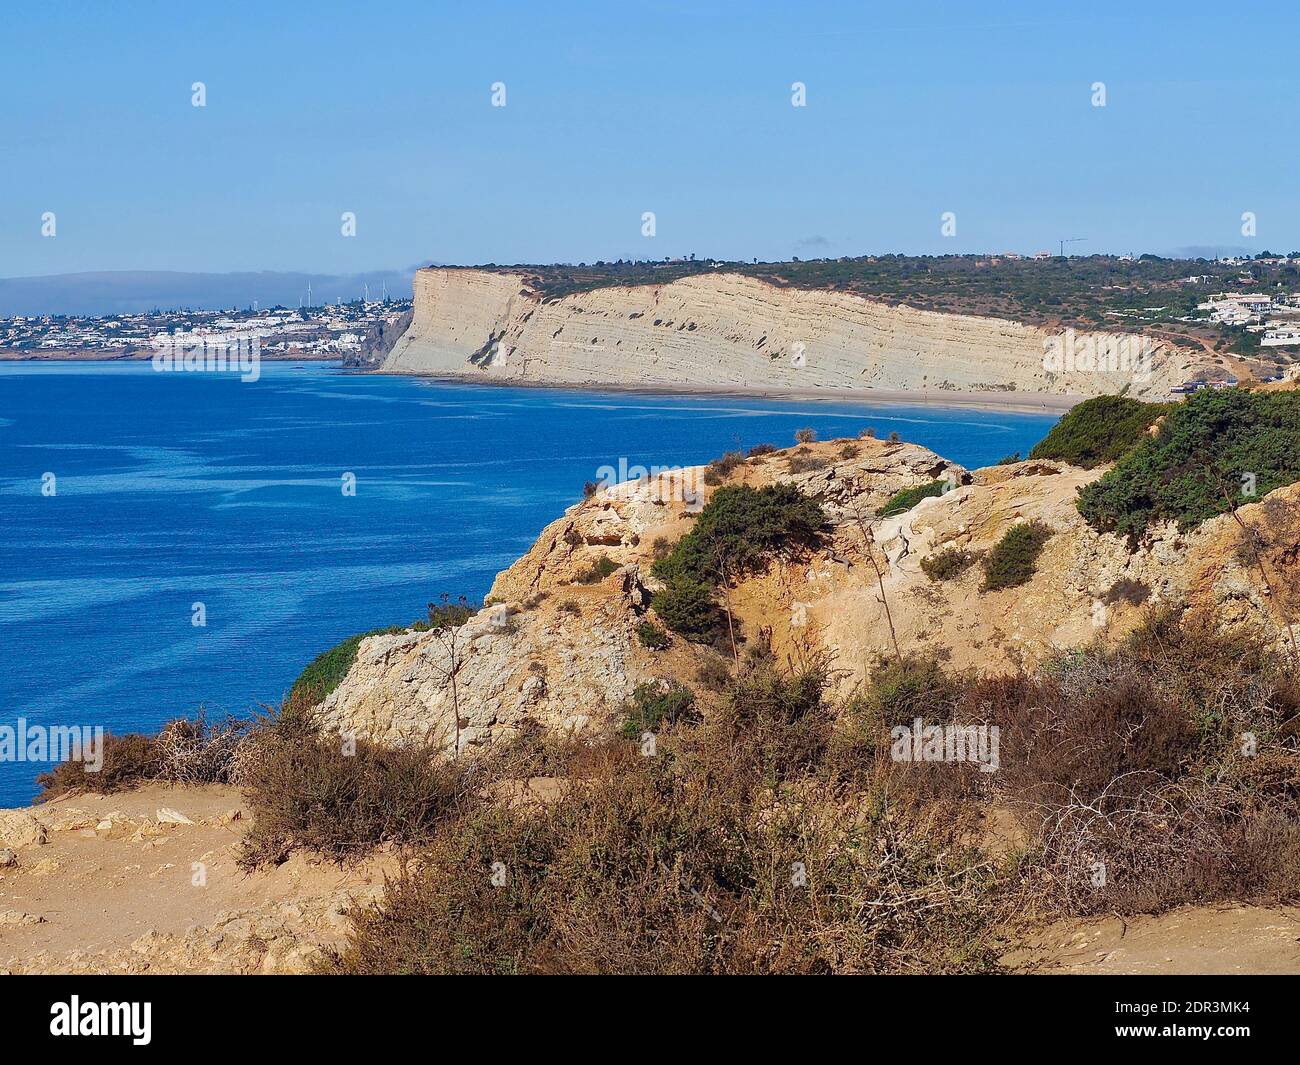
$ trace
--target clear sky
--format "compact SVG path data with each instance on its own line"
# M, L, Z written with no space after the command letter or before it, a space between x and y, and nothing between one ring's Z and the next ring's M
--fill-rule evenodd
M209 3L5 0L0 36L0 277L93 270L304 270L345 273L426 263L543 262L685 255L772 259L894 251L917 253L1055 249L1060 237L1087 237L1073 252L1168 252L1190 246L1300 249L1297 195L1300 9L1291 4L1049 2L949 3L660 2L450 3ZM342 212L355 212L357 236L340 236ZM191 106L193 82L206 83L207 107ZM791 106L793 82L806 83L807 107ZM41 236L41 215L55 212L57 236ZM644 211L656 212L656 236L640 235ZM506 84L506 107L492 107L492 83ZM1243 237L1241 215L1256 214L1257 237ZM940 234L944 211L956 213L956 236ZM1093 82L1105 83L1106 107L1093 107Z

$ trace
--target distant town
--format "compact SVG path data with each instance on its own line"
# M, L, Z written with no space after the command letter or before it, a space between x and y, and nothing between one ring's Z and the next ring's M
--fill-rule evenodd
M0 319L0 359L119 359L146 358L178 335L217 347L236 339L258 341L262 359L338 359L362 362L368 352L387 338L411 310L411 299L358 300L322 306L280 307L219 310L174 310L140 313L73 316L16 316Z

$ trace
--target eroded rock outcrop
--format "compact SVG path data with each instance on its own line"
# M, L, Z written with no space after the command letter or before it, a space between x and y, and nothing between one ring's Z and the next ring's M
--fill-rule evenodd
M481 611L453 635L428 630L376 636L363 641L347 677L319 708L323 727L393 743L428 739L451 750L458 741L462 749L489 742L533 722L555 729L581 729L595 716L602 718L631 694L646 665L634 644L633 629L648 600L640 593L634 569L598 589L575 587L563 597L538 597Z
M363 640L352 670L321 708L328 727L388 741L430 736L449 748L455 741L454 701L459 703L462 747L490 741L534 722L555 729L578 729L611 719L639 682L677 680L692 683L701 666L719 661L719 651L674 638L667 651L648 651L636 637L637 626L652 614L653 562L693 526L696 514L721 483L761 486L785 481L822 500L830 522L824 546L805 556L777 559L765 573L741 580L727 598L746 636L768 641L781 657L823 648L833 656L842 693L852 690L898 642L905 651L936 654L952 668L999 672L1025 667L1093 640L1118 641L1134 629L1147 605L1182 604L1233 625L1261 627L1283 647L1290 638L1283 622L1296 611L1297 555L1285 527L1300 511L1300 485L1286 488L1238 512L1245 525L1263 529L1272 592L1241 545L1241 527L1227 514L1186 533L1164 526L1138 547L1086 525L1074 504L1078 490L1103 474L1051 461L1028 461L968 471L917 445L868 439L818 443L749 459L721 478L697 467L599 490L549 525L528 552L496 578L490 602L461 632L463 662L454 699L448 681L449 648L438 633L412 632ZM979 560L1015 523L1037 521L1052 529L1031 580L1019 587L986 592ZM873 516L894 492L939 481L946 489L893 518ZM965 552L976 562L950 579L933 580L922 563L949 549Z

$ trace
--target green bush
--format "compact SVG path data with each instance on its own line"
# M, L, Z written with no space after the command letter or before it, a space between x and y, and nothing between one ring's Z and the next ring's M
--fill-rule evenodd
M1115 469L1081 490L1077 509L1096 528L1137 539L1153 524L1173 520L1184 532L1235 506L1258 500L1274 489L1300 480L1300 392L1252 392L1237 388L1197 392L1168 414L1155 437L1143 440L1119 461ZM1253 496L1242 492L1253 484Z
M928 723L947 722L952 718L952 705L957 696L957 686L935 659L916 655L908 655L900 659L879 663L872 676L858 709L866 712L868 719L889 729L896 725L910 725L915 717L923 717Z
M925 484L901 490L889 498L877 511L877 517L885 518L899 515L911 509L923 499L941 495L949 486L949 482L942 480L935 480Z
M642 645L651 650L665 650L671 642L666 632L658 626L649 621L642 621L637 628L637 636Z
M577 576L575 583L586 584L594 584L606 578L621 567L607 556L603 555L586 570Z
M972 552L953 546L937 554L922 559L920 564L923 571L931 581L946 581L961 575L976 561L976 557Z
M291 702L299 702L305 705L316 705L336 689L355 661L360 642L370 636L387 630L374 630L352 636L314 658L294 682L291 688L289 698Z
M991 591L1014 587L1027 583L1033 576L1036 570L1037 559L1043 547L1052 534L1052 529L1040 522L1034 521L1015 525L1010 528L984 558L985 579L982 590Z
M655 564L652 571L662 580L684 577L702 583L715 584L723 566L731 577L763 571L772 552L797 546L810 547L820 542L825 516L820 504L786 483L757 489L742 485L726 486L718 490L701 512L694 528L676 544L668 556Z
M666 725L699 720L695 710L695 696L689 689L675 682L664 688L653 682L638 684L625 708L624 735L635 738L646 732L657 732Z
M1116 461L1141 441L1148 428L1162 415L1176 408L1176 404L1150 404L1119 396L1106 395L1092 398L1074 406L1030 453L1030 459L1056 460L1087 468Z
M655 592L652 598L652 607L668 629L684 637L706 643L721 633L722 615L712 596L712 585L675 575L667 580L665 587Z
M820 504L786 483L757 489L740 484L721 487L701 512L694 528L653 566L652 573L666 584L653 598L653 608L669 629L693 640L706 641L720 633L720 614L712 593L721 582L764 570L776 551L812 547L821 541L825 515Z
M441 604L428 603L428 620L420 619L407 626L392 626L370 630L350 637L314 658L292 684L287 702L308 708L319 703L336 689L353 664L361 642L368 637L379 635L394 635L409 631L421 631L463 624L475 611L464 596L453 602L444 595Z

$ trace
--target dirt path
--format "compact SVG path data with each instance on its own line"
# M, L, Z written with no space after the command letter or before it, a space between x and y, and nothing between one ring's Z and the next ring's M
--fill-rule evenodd
M1300 974L1300 906L1274 909L1255 907L1186 907L1155 917L1107 918L1084 922L1058 923L1043 929L1003 960L1018 970L1062 974Z
M348 924L341 912L351 898L371 897L382 884L382 870L392 863L382 858L351 871L296 856L278 868L246 874L236 868L235 855L245 825L240 794L235 789L152 787L111 796L78 796L30 810L45 829L46 842L15 846L18 864L0 869L0 972L196 972L241 973L301 971L320 946L342 942ZM12 814L0 811L0 835L17 833ZM170 823L171 811L194 823Z

